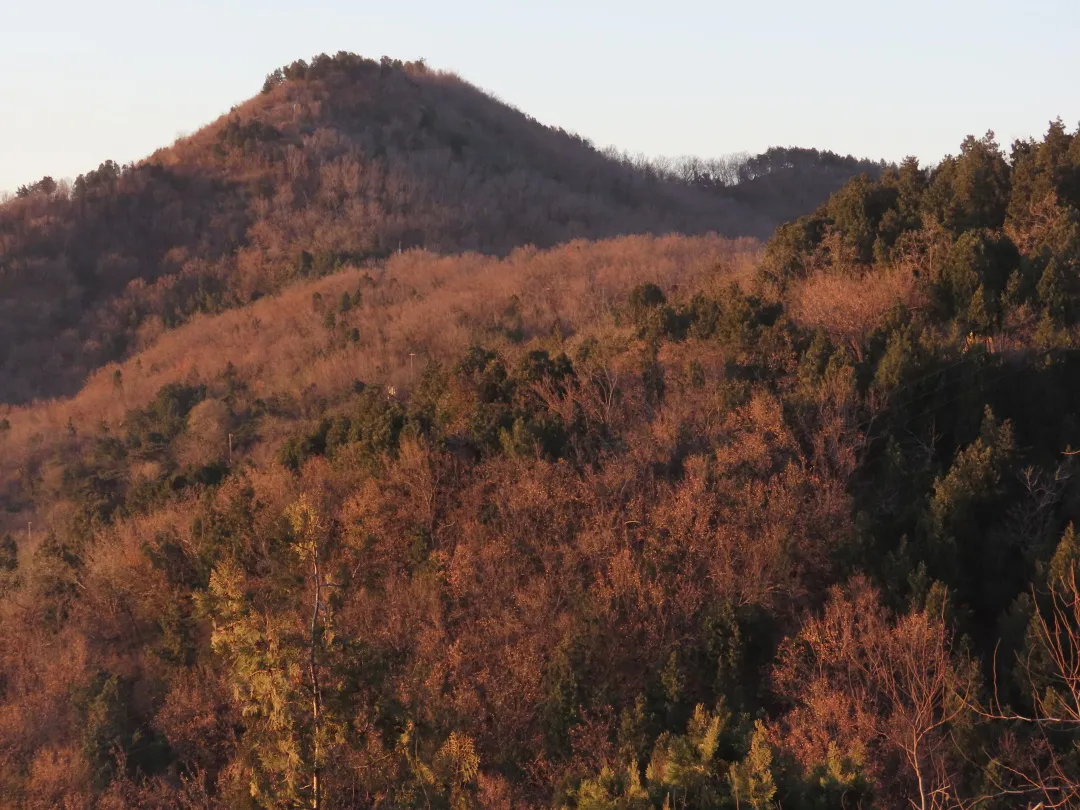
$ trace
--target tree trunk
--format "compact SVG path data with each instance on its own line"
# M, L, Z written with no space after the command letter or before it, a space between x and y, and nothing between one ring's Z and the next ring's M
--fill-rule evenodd
M311 625L311 632L309 656L309 666L312 685L313 735L312 810L320 810L321 804L321 696L318 672L317 652L318 638L318 625L321 597L321 576L318 544L316 541L313 545L313 564L315 583L315 594Z

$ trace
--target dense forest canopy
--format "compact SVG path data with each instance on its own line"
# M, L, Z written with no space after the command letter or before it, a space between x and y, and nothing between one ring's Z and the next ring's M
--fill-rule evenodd
M40 184L3 208L6 284L23 272L67 290L76 258L115 243L112 228L129 228L151 263L163 244L183 244L174 284L233 299L165 318L144 341L109 354L75 397L7 408L0 429L0 806L27 808L339 808L645 810L1076 807L1080 802L1080 475L1080 136L1055 121L1043 138L1001 147L990 132L932 168L911 160L859 174L811 212L781 226L766 245L714 235L619 235L663 194L737 206L737 191L799 169L800 153L773 152L747 181L699 189L669 166L645 173L548 130L425 67L340 57L271 73L263 95L214 127L134 168L105 166L68 189ZM466 121L482 121L461 145L462 182L479 195L465 219L438 219L448 174L406 182L403 166L455 166L454 145L433 146ZM107 300L80 288L65 305L41 287L39 305L79 314L134 288L165 296L160 276ZM431 130L398 119L386 90L433 103ZM372 256L414 222L420 236L386 257ZM51 254L56 227L91 252ZM537 162L518 172L513 140L529 138ZM367 135L345 140L343 124L362 107ZM583 221L610 239L572 239ZM398 218L365 209L395 199ZM565 186L542 183L568 166ZM378 165L357 159L383 146Z
M541 124L450 74L430 70L423 64L340 55L296 63L272 74L262 93L201 131L133 165L106 162L67 185L47 177L19 188L16 197L0 207L0 402L14 403L77 391L91 371L150 345L160 333L197 315L242 306L300 279L323 275L348 264L377 263L398 250L417 247L446 252L473 250L500 255L520 245L552 246L576 238L604 238L626 233L706 233L766 237L779 223L812 210L851 176L875 165L804 150L782 150L784 169L767 155L731 163L734 181L802 166L784 187L801 189L795 196L723 181L717 165L688 160L653 163L602 153L580 137Z

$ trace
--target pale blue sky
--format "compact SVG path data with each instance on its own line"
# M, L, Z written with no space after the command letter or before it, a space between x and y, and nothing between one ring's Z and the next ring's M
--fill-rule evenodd
M200 127L259 90L265 74L282 63L343 49L374 57L425 58L432 67L450 69L549 124L578 132L597 143L652 155L716 155L777 145L811 146L895 160L909 153L931 161L956 150L963 135L995 128L1001 141L1044 132L1049 119L1060 115L1071 131L1080 120L1080 4L1074 0L912 0L903 4L876 0L774 0L770 2L557 0L529 5L501 0L262 0L149 0L0 0L0 191L43 176L73 177L109 158L125 163Z

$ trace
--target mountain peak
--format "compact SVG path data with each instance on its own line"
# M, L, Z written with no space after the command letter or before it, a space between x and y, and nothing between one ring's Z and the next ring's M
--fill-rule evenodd
M433 70L422 61L374 60L345 53L296 62L269 74L261 92L197 132L127 167L108 161L68 186L45 179L20 190L20 198L0 208L0 319L0 400L12 402L75 391L93 369L134 352L163 327L175 326L199 312L215 312L249 303L299 278L320 275L343 266L383 260L393 252L415 247L446 254L470 251L501 255L520 245L551 246L578 238L604 238L633 233L679 233L765 236L778 222L768 209L782 210L783 217L807 213L854 170L850 167L826 189L798 180L811 196L792 211L788 193L735 196L697 172L691 176L602 152L582 137L540 123L452 74Z

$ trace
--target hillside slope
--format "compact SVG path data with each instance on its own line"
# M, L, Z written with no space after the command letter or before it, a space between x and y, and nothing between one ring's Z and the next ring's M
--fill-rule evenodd
M701 810L1076 807L1080 801L1080 540L1080 136L1055 123L1042 141L1018 142L1007 156L990 135L929 170L912 163L849 183L817 211L785 227L765 246L713 236L629 236L491 256L407 250L378 267L347 268L222 313L199 315L123 362L100 369L76 398L14 408L0 417L0 809L383 810Z
M769 225L730 203L606 157L579 138L540 124L455 77L412 65L342 55L287 69L289 77L196 134L132 167L107 163L79 178L69 191L46 178L0 208L0 402L75 391L90 370L146 344L160 332L200 311L220 311L277 290L292 279L323 274L343 264L381 258L402 248L503 253L517 245L547 246L580 237L597 238L636 232L686 231L765 234Z
M500 255L520 245L550 246L577 238L605 238L628 233L716 233L767 237L780 222L812 210L834 190L837 170L845 179L875 165L848 159L825 166L813 150L778 150L788 157L801 151L797 165L763 156L746 161L746 187L717 188L715 178L685 177L599 151L579 137L543 125L452 75L387 59L379 62L341 54L293 64L269 77L264 92L197 133L129 167L108 162L78 178L70 189L47 178L20 189L18 198L0 206L0 402L24 402L37 397L74 393L92 370L147 346L162 332L201 312L219 312L277 291L295 279L323 275L345 264L379 261L397 250L418 247L435 252L477 251ZM775 168L770 193L759 192Z

